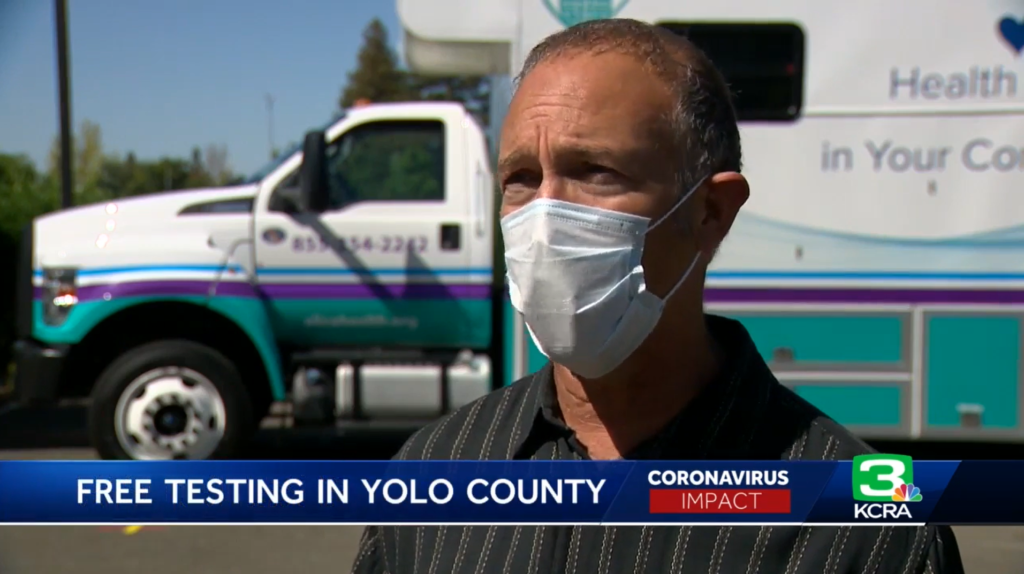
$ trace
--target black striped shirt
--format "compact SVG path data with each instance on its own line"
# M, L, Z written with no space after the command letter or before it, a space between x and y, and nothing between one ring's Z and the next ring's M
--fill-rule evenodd
M947 527L900 527L646 526L642 527L484 526L429 526L367 527L352 571L359 574L565 573L570 574L650 573L765 574L826 573L961 574L963 569L953 532ZM778 382L757 352L746 330L738 322L708 315L709 330L726 353L727 372L700 395L658 435L624 458L672 460L845 460L873 450ZM586 452L556 415L551 365L467 406L415 433L395 457L399 459L586 460Z

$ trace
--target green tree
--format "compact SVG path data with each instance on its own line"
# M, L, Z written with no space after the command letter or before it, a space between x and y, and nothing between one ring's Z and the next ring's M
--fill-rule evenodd
M59 203L56 182L43 174L38 173L33 162L27 157L20 155L0 155L0 234L13 239L19 238L21 230L35 216L59 208Z
M339 100L340 107L348 108L361 99L367 99L373 102L386 102L405 101L410 99L410 91L405 73L399 67L397 57L389 46L387 30L379 19L374 18L363 31L363 44L358 54L356 68L348 74L347 82Z
M103 148L101 127L86 119L80 124L78 132L73 139L73 149L72 170L74 187L73 192L73 201L77 204L87 204L107 200L109 196L98 185L105 158ZM48 157L46 172L48 177L56 181L59 188L60 182L61 147L59 134L53 139Z
M105 158L100 171L97 187L110 197L128 197L163 191L240 184L242 177L232 173L227 163L227 150L225 146L210 145L204 150L197 146L193 150L188 160L178 158L166 157L148 161L139 161L133 153L129 153L122 159L111 156Z
M228 151L226 146L222 145L210 144L205 148L204 155L204 167L214 185L226 185L235 177L232 173L228 159Z
M488 77L462 76L437 76L417 74L401 69L396 55L389 45L387 30L379 20L374 19L363 32L363 44L359 52L356 69L348 74L347 82L339 99L340 108L348 108L363 98L372 102L417 101L452 101L462 103L485 128L488 124L491 85Z
M59 205L59 195L56 180L39 173L31 160L25 156L0 154L0 261L6 261L8 266L0 276L0 387L6 374L14 332L16 277L13 266L18 259L21 229L37 215L57 209Z
M188 173L184 182L182 188L188 189L206 187L211 187L215 185L213 179L208 172L205 165L202 150L197 146L193 148L190 163L188 167Z

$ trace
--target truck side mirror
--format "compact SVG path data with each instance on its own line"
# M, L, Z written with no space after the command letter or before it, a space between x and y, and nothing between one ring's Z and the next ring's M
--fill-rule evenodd
M303 148L303 160L300 170L300 196L303 210L315 213L319 213L325 211L328 205L328 187L325 134L323 130L309 131L305 137Z

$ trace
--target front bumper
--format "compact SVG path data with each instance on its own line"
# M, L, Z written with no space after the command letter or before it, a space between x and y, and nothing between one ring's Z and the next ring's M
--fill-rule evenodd
M15 402L22 404L42 403L56 401L58 397L61 377L67 355L67 348L62 346L47 346L32 340L19 340L14 346L15 371L13 392Z
M36 341L32 338L33 326L33 308L35 297L35 288L33 282L33 225L29 224L24 227L21 239L19 259L16 271L16 330L17 342L12 346L15 364L14 387L14 400L20 403L34 403L55 401L58 397L60 377L67 357L67 347L59 346L49 346Z

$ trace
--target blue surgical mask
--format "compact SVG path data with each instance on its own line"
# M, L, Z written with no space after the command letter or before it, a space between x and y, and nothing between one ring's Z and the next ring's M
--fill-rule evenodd
M600 377L611 372L633 354L654 329L661 317L665 303L690 276L700 257L699 251L684 273L665 297L661 298L648 291L641 262L646 235L672 215L702 184L702 180L678 200L670 210L652 224L649 218L549 199L538 199L501 220L512 304L524 317L527 328L538 349L551 360L586 378Z

